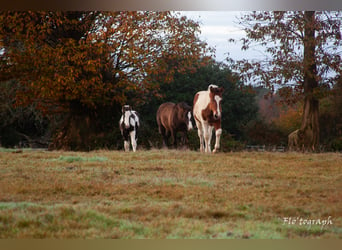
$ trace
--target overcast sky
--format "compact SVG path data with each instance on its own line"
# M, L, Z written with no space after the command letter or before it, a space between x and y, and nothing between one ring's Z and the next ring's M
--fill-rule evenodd
M229 57L235 60L242 59L251 59L260 56L260 52L251 50L245 51L241 51L241 43L234 44L227 41L232 38L238 40L245 36L245 33L237 23L237 17L241 16L242 11L182 11L181 14L186 16L189 18L199 22L201 27L201 32L200 37L203 41L207 42L209 46L216 48L216 60L220 62L225 60L229 52Z

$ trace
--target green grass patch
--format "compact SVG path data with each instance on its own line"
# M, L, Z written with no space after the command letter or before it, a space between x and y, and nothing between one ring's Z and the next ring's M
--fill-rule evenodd
M60 158L54 159L52 160L55 161L59 161L71 163L76 162L104 162L108 160L106 157L102 157L96 156L92 157L74 156L62 156L62 155L58 157Z
M17 209L25 209L29 207L39 206L37 204L30 202L0 202L0 210Z

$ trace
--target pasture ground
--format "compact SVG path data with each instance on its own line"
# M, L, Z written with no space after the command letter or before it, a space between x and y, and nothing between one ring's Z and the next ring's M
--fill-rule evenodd
M311 154L255 152L220 153L213 155L206 155L191 151L159 150L142 151L126 153L119 151L68 152L60 151L8 150L0 148L0 238L90 238L151 238L155 239L176 238L203 238L208 239L237 238L260 238L264 239L277 238L319 238L342 239L342 154L337 153Z

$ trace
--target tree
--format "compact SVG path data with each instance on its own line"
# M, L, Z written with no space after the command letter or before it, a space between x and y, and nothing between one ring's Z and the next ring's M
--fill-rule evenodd
M254 94L249 87L244 85L238 80L238 76L230 70L228 66L224 64L215 62L212 58L203 58L199 63L195 69L191 68L184 72L175 73L172 82L165 84L160 83L160 96L151 99L150 102L139 109L142 113L142 118L150 124L153 124L152 128L148 129L150 131L156 128L155 114L160 104L164 102L185 102L192 107L195 94L199 91L207 89L209 84L215 84L225 89L223 93L222 108L223 112L222 125L226 138L232 136L238 140L246 140L244 130L248 122L256 118L257 111L257 107L255 103ZM197 132L195 132L194 141L195 139L194 148L198 148L198 139ZM222 145L224 150L224 145Z
M324 146L331 150L342 151L342 78L340 77L336 85L329 91L329 95L322 99L320 103L320 126L321 136Z
M5 81L0 83L0 146L11 147L19 145L28 145L31 147L39 147L46 146L46 143L42 138L44 138L48 129L48 119L43 117L41 113L35 108L33 104L26 107L13 108L13 104L15 101L15 95L19 84L15 81Z
M255 44L266 47L265 51L266 55L264 61L254 61L242 60L237 62L236 69L240 69L245 80L250 80L274 90L276 86L292 85L293 89L304 99L303 114L300 129L304 136L303 144L307 150L317 150L319 142L319 124L318 120L319 112L319 100L321 92L321 87L334 84L341 73L341 49L342 43L341 39L342 17L342 12L316 12L312 11L296 12L278 12L255 12L244 15L240 18L240 25L242 25L246 33L246 38L242 39L243 44L242 49L246 50L250 48ZM287 100L291 101L290 96Z
M112 127L115 119L119 116L120 106L125 103L133 105L146 102L150 92L154 95L158 94L158 86L148 77L158 71L162 73L166 82L171 82L174 73L185 69L205 52L205 44L199 41L197 34L199 27L197 23L170 12L59 12L0 12L0 44L3 48L1 52L1 80L15 79L23 86L16 92L16 105L21 106L33 103L46 114L62 113L67 114L62 126L55 139L57 147L64 147L68 149L87 149L91 143L88 139L94 130L103 130L103 123L101 119L114 118L110 123ZM182 53L183 60L170 71L162 70L163 58L172 58Z

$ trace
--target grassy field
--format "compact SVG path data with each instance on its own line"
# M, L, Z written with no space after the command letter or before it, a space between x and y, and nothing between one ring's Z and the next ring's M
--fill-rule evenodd
M151 238L155 239L176 238L204 238L209 239L238 238L325 238L342 239L342 154L335 153L313 154L255 152L221 153L214 155L206 155L191 151L159 150L142 151L126 153L117 151L70 152L58 151L10 150L0 149L0 238Z

